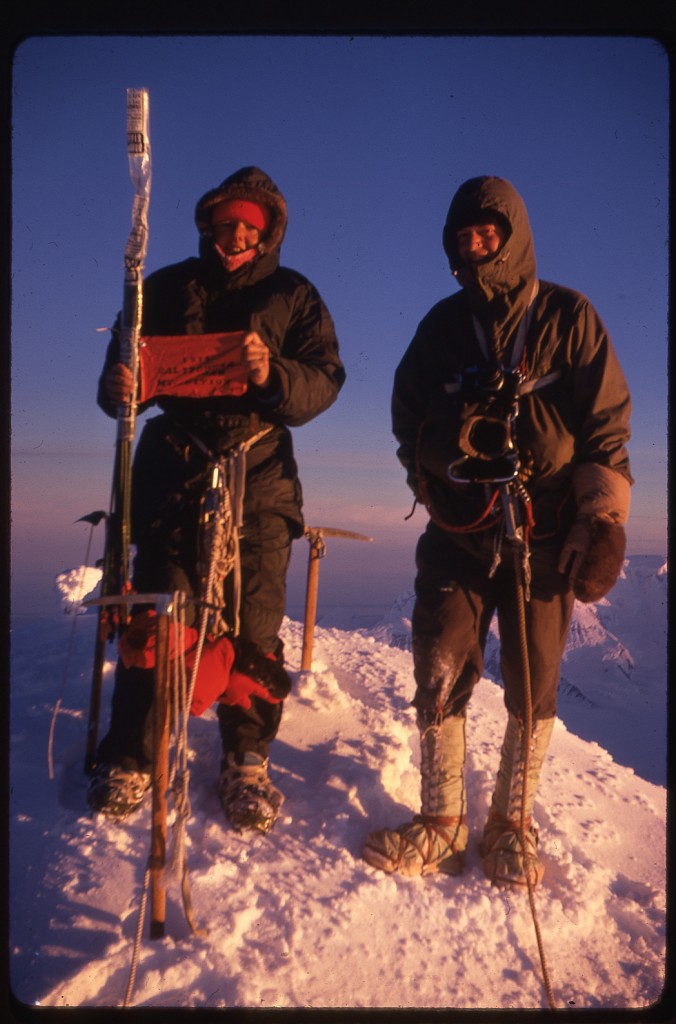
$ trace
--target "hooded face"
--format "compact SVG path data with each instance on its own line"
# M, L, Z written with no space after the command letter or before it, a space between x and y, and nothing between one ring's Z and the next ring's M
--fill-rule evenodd
M258 245L261 237L261 231L249 222L235 219L228 218L219 220L213 219L212 234L215 246L223 253L229 255L253 249Z
M245 263L254 259L260 242L269 224L270 212L268 208L260 204L238 200L224 200L212 208L211 231L214 248L220 257L224 267L228 272L232 273Z
M502 226L494 222L495 219L489 219L487 223L477 224L472 224L460 229L456 233L456 247L460 262L465 265L482 262L491 258L498 252L505 240L506 234Z
M203 258L212 262L217 259L231 274L245 263L251 263L255 257L268 256L267 264L279 259L279 249L284 236L287 220L287 210L284 198L271 178L257 167L245 167L231 175L217 187L206 193L197 204L195 214L196 223L201 236L200 253Z
M536 266L531 232L525 204L511 184L504 179L486 176L468 180L459 188L450 205L443 235L443 243L454 275L462 286L468 290L475 304L484 305L499 296L510 297L509 302L519 304L518 295L523 291L529 298L536 280Z

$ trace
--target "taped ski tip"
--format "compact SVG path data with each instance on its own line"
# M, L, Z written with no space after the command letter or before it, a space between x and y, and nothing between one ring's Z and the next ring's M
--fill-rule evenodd
M127 93L127 128L129 153L143 154L148 152L149 144L149 92L145 89L128 88Z
M140 208L137 215L133 215L133 229L132 234L141 232L144 237L134 242L135 247L141 247L145 254L145 236L147 232L145 221L145 211L142 207L143 202L147 203L149 197L151 173L151 152L149 130L149 94L147 89L127 89L127 147L131 178L135 188Z

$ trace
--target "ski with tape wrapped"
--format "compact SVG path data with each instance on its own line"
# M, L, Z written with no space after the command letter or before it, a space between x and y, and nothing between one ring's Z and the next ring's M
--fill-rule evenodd
M124 254L124 280L123 301L120 322L120 361L131 369L133 381L132 400L118 406L115 457L109 512L107 516L101 591L101 598L120 597L120 604L104 603L99 606L98 622L91 688L84 772L91 773L95 765L103 672L106 645L120 634L129 619L129 604L125 599L131 591L131 577L129 561L130 541L131 469L136 421L139 367L139 340L141 332L143 300L143 274L148 238L148 213L151 179L151 157L149 133L149 106L148 91L141 89L127 89L127 146L130 176L134 189L130 232Z

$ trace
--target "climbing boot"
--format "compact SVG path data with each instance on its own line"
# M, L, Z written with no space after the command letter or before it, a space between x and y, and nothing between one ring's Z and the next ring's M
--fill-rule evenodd
M524 725L510 713L505 732L498 775L489 813L479 848L486 877L496 886L516 889L527 887L530 881L533 887L540 885L545 869L537 855L538 833L532 816L534 802L542 767L552 734L555 718L543 719L533 724L527 765L525 760L524 739ZM522 825L522 803L523 807L523 830Z
M146 771L130 770L118 765L103 764L97 767L89 783L87 794L87 800L90 810L95 813L101 813L114 821L122 821L141 806L146 792L151 786L151 774Z
M468 838L466 819L466 795L464 781L465 743L465 715L449 717L428 727L419 719L421 753L421 813L408 822L394 829L385 828L371 833L367 838L362 855L368 864L389 873L397 873L408 876L424 876L439 872L456 876L463 871Z
M284 799L283 795L271 782L268 776L268 760L254 752L246 752L242 754L229 753L223 759L219 784L219 795L227 819L237 832L252 831L267 833L271 830L277 818Z

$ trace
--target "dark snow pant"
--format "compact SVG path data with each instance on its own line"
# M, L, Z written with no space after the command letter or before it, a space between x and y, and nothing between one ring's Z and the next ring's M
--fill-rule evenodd
M273 654L283 662L283 645L278 635L284 614L286 601L286 579L293 537L290 524L284 517L270 513L261 513L246 520L241 548L242 591L240 609L240 635L244 640L254 643L262 652ZM254 751L267 758L269 745L276 736L281 720L283 703L274 704L252 696L252 708L246 709L218 703L217 710L224 754L231 752Z
M517 580L511 543L503 543L500 566L490 578L490 563L473 556L456 543L452 536L431 523L419 540L416 555L417 570L412 628L414 668L416 691L413 703L423 720L432 721L440 711L444 716L461 714L483 672L483 656L490 623L496 611L500 636L500 661L506 709L523 721L525 707L523 663L517 601ZM532 545L530 599L524 604L531 689L533 722L556 715L560 663L564 651L574 600L566 578L557 571L557 548Z
M161 445L148 445L145 451L142 438L134 465L133 539L137 546L133 582L136 593L170 593L178 589L192 596L199 586L196 573L199 502L206 480L206 474L187 479L185 475L193 470L182 456ZM282 659L282 644L278 634L285 611L287 574L292 542L298 528L285 517L274 512L263 511L245 515L240 544L241 578L240 634L242 639L256 644L260 650ZM97 760L144 770L152 759L152 712L154 673L151 669L127 668L119 661L116 669L109 730L99 745ZM218 704L218 717L224 752L255 751L267 757L268 746L278 732L283 707L254 697L250 710Z

